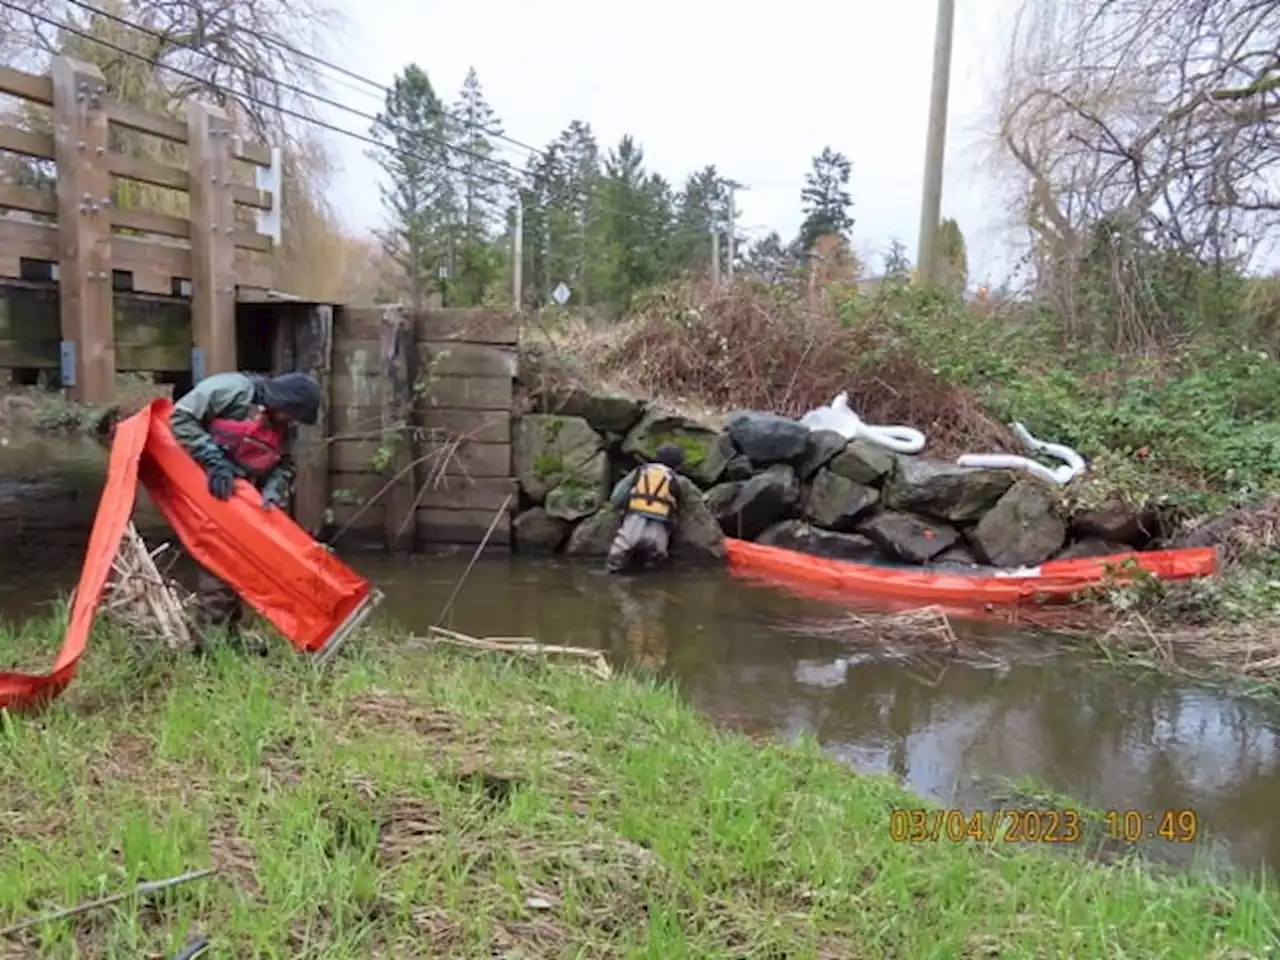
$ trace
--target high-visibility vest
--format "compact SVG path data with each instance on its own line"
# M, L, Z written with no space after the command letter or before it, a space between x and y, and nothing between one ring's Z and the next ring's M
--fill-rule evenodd
M641 513L660 519L669 519L677 506L672 489L674 474L667 466L657 463L649 463L640 468L628 502L628 510Z

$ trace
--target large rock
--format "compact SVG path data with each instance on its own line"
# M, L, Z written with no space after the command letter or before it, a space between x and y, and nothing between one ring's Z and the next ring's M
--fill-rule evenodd
M540 398L542 409L549 413L583 418L595 430L602 433L610 432L624 434L637 424L643 414L645 406L644 401L623 394L604 392L591 392L579 387L564 387L545 394Z
M839 532L853 531L856 519L879 501L881 492L872 487L857 483L823 468L814 477L803 505L803 515L813 521L817 526Z
M726 535L739 537L733 521L735 515L732 511L733 504L747 481L739 480L716 484L703 495L703 503Z
M755 539L765 528L778 521L786 518L798 501L800 494L800 484L795 472L791 467L784 465L774 465L746 482L729 508L726 529L731 529L738 538L750 540Z
M950 462L922 457L903 457L898 459L897 469L884 488L884 504L891 509L917 513L956 522L975 521L992 507L1011 487L1015 478L1013 471L962 467Z
M813 555L839 560L865 563L877 560L881 555L879 548L868 538L862 535L838 533L821 529L801 520L786 520L768 527L757 539L757 543L789 549Z
M1130 553L1134 549L1129 545L1125 543L1109 541L1097 538L1085 538L1069 545L1056 554L1053 559L1066 560L1098 557Z
M770 413L751 411L740 411L730 416L726 430L738 450L757 465L798 462L805 456L810 434L809 429L796 421Z
M1048 486L1033 478L1025 478L1014 484L982 518L970 534L969 539L980 558L995 566L1004 567L1035 566L1045 561L1061 548L1066 537L1067 525L1061 515L1057 499Z
M627 435L622 444L622 451L638 459L653 460L660 446L670 443L682 448L686 460L680 471L703 487L709 487L719 479L734 452L730 444L716 432L680 416L656 409L649 409Z
M606 452L601 451L589 460L582 468L563 480L547 493L545 500L546 512L552 517L571 522L590 516L603 506L610 491L610 463Z
M797 469L801 480L807 482L821 469L825 467L839 454L844 450L848 443L845 437L837 432L829 430L819 430L810 432L804 457Z
M826 466L834 473L864 485L879 485L882 481L893 469L896 457L892 452L861 439L856 439L847 443L838 454L831 459Z
M557 551L569 535L571 524L566 521L550 516L542 507L536 507L518 515L512 523L513 536L517 550L529 553L548 553Z
M972 552L962 544L957 544L935 556L928 565L933 568L945 570L970 571L980 566L979 562Z
M512 457L516 476L525 494L537 504L541 504L550 490L568 480L578 479L589 484L592 474L583 472L594 469L596 455L603 449L603 440L583 418L552 415L530 414L515 420Z
M606 556L621 524L622 513L610 505L595 514L585 519L574 528L565 547L566 554L581 557L602 557Z
M684 563L709 563L722 561L725 557L724 534L719 523L705 504L702 493L694 483L682 477L678 479L679 508L676 525L671 538L670 555L673 561Z
M1081 540L1094 539L1126 544L1135 547L1144 547L1153 539L1161 535L1163 525L1158 511L1131 506L1119 501L1111 501L1096 509L1082 512L1074 517L1072 523L1073 533Z
M886 554L892 558L910 563L925 564L958 542L959 533L947 524L937 522L921 516L896 511L881 511L859 522L857 530L870 539Z
M754 467L749 458L741 454L736 454L729 459L720 479L724 481L744 481L750 479L756 472ZM729 442L727 435L722 435L721 443Z

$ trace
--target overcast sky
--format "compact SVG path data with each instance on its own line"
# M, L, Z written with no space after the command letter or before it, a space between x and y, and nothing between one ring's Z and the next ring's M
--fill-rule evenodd
M790 240L801 221L799 193L812 156L827 144L851 158L855 249L880 253L894 235L903 239L915 259L936 8L936 0L814 0L793 8L712 0L656 0L634 5L589 3L584 0L382 0L376 5L341 0L350 25L329 55L333 61L385 84L411 60L425 68L438 92L452 103L468 68L474 66L508 136L541 148L573 119L588 121L604 148L631 132L644 148L647 164L678 187L689 173L709 163L750 188L739 194L740 221L753 240L774 229ZM993 91L1006 56L1015 0L958 0L942 214L957 218L968 242L971 280L1004 279L1011 261L1008 216L989 162ZM364 230L380 222L376 167L365 155L366 144L334 136L338 166L333 201L351 225ZM379 109L377 94L344 80L330 88L331 97L372 113ZM332 110L325 117L347 128L368 132L361 119ZM523 167L528 151L503 143L503 157Z

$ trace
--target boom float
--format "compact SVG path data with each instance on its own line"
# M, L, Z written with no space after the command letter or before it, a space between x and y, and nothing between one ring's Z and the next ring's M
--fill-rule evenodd
M167 425L173 402L159 398L118 424L110 453L105 487L101 496L63 642L50 673L44 676L0 671L0 708L27 709L58 696L73 678L88 641L95 613L125 530L134 510L139 480L193 559L232 587L299 650L327 660L380 602L381 594L302 529L283 510L262 508L261 495L245 480L237 480L234 495L223 503L209 495L203 471L176 441Z

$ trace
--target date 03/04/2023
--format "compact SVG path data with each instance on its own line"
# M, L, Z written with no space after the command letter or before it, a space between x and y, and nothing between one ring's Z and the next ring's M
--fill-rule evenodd
M889 828L892 841L913 843L947 841L993 841L1047 843L1074 843L1085 839L1086 827L1091 826L1090 835L1130 843L1142 840L1160 840L1179 843L1192 843L1198 838L1200 823L1193 809L1139 810L1113 810L1085 815L1073 809L1014 809L965 811L957 809L896 808L891 811Z

